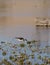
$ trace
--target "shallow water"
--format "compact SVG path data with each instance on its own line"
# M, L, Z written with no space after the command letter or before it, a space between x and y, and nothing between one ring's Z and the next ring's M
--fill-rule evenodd
M42 61L42 59L38 59L39 54L43 58L44 57L50 58L50 51L48 52L46 50L41 50L42 53L39 53L39 51L32 52L31 48L27 44L25 44L26 46L22 48L22 47L19 46L20 44L17 45L17 44L12 44L12 43L9 43L7 42L0 45L0 47L1 49L0 49L0 63L3 59L7 59L8 61L13 62L12 64L15 65L15 61L14 62L12 60L9 59L10 56L12 56L15 57L15 55L17 55L17 57L20 56L21 53L24 53L29 56L29 59L26 59L24 62L26 63L26 61L31 61L32 65L34 65L35 63L43 64L44 62ZM33 44L32 44L32 47L34 51L34 49L36 49L36 47L33 46ZM4 55L2 54L5 51L6 52L6 55ZM34 55L34 58L31 57L31 55ZM41 49L45 48L45 46L42 48ZM24 50L26 50L26 54ZM13 52L15 52L14 54ZM39 47L38 47L40 49ZM35 62L35 61L37 61ZM15 47L14 46L15 46ZM44 51L45 51L45 52ZM17 61L18 62L18 61ZM14 63L14 64L13 63Z
M39 29L37 29L34 26L31 26L31 25L25 25L25 26L24 25L18 25L17 27L15 24L14 26L11 26L6 23L3 23L3 22L1 23L2 25L0 26L0 44L1 46L0 47L5 51L7 52L7 55L4 56L2 54L3 51L0 49L0 61L2 61L4 57L6 59L9 60L10 62L13 62L9 60L9 56L10 56L12 55L15 56L17 54L17 55L20 55L20 53L19 52L24 53L24 49L22 49L20 47L17 47L17 48L13 48L13 46L14 44L19 44L24 42L20 42L15 39L16 36L18 37L19 36L20 37L20 36L25 38L29 40L34 40L35 39L35 40L40 40L40 45L37 44L37 43L35 43L35 46L33 45L33 47L31 48L36 49L36 48L39 48L42 49L45 48L45 46L50 45L49 41L50 42L50 28L48 29L45 28L45 29L44 28L39 28ZM32 62L32 65L34 64L35 61L36 61L36 63L39 63L40 64L44 63L42 60L38 60L38 55L40 55L41 57L45 57L46 56L50 58L50 50L49 50L50 48L49 49L48 48L46 50L42 50L42 53L40 54L39 52L36 52L34 54L35 55L35 58L33 59L30 56L28 60ZM26 48L26 53L27 55L31 55L32 53L31 49L29 47L27 47L28 45L27 44L25 48ZM6 45L5 43L1 44L1 41L5 41L7 43ZM17 53L13 54L13 51L15 51ZM8 44L11 43L11 44ZM25 63L26 63L26 60ZM46 51L44 52L44 51ZM21 49L21 50L20 49ZM47 50L48 49L48 50ZM29 54L28 54L29 53Z
M50 16L50 12L49 14L50 10L50 8L44 7L47 5L45 4L44 6L43 0L41 1L35 1L31 0L31 2L29 1L30 2L26 1L19 1L13 0L15 1L11 0L13 1L7 1L5 0L3 4L3 0L2 3L2 5L1 2L0 1L1 6L3 7L1 8L0 9L0 61L3 61L1 60L6 59L12 63L13 62L14 64L12 65L16 65L15 62L14 62L11 60L8 58L11 56L19 55L19 57L21 53L25 53L25 49L26 50L26 54L27 56L28 54L29 58L28 60L26 58L25 62L26 64L26 61L31 61L32 63L32 65L34 65L34 63L39 63L40 64L45 63L41 60L43 59L38 59L39 54L42 58L46 56L48 57L46 58L50 58L50 47L45 48L46 46L50 46L50 27L49 29L43 28L37 28L36 30L35 24L33 19L33 15L35 17L39 16L40 17ZM36 42L32 47L33 48L28 47L27 43L25 48L21 48L20 46L15 45L16 44L24 43L25 42L20 42L15 39L15 37L23 37L30 41L31 40L39 40L41 41L37 44ZM2 53L3 51L6 52L6 55L3 55ZM33 54L34 56L34 58L30 57L32 56L29 56L30 55ZM33 50L35 49L38 51L32 52L32 50ZM46 1L45 3L49 4L49 0L48 2ZM1 41L7 42L5 43L1 43ZM38 2L39 4L40 5L37 4ZM14 44L15 46L15 47L14 49ZM33 4L34 2L34 6ZM14 52L15 50L15 54ZM12 44L9 44L10 43Z

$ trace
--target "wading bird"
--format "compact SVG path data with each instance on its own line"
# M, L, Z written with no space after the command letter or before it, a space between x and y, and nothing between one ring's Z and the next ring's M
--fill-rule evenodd
M24 41L25 42L26 41L27 43L27 39L25 39L22 37L15 37L15 39L17 39L19 41Z

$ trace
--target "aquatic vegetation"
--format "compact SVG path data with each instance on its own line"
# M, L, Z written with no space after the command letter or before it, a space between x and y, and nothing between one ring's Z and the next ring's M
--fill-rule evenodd
M14 54L17 52L13 51L13 55Z
M30 61L26 61L26 64L28 65L32 65L32 62Z
M32 54L28 56L32 56L31 57L33 60L35 58L34 54Z
M38 59L41 59L41 57L42 56L38 55Z
M32 41L27 41L27 45L28 43L30 46L31 42Z
M3 59L2 62L4 65L12 65L10 62L5 59Z
M3 51L2 54L4 56L7 54L6 51Z
M10 56L9 59L12 60L15 58L12 56Z
M39 42L37 40L33 40L30 42L34 43Z
M0 51L2 49L0 46Z
M31 49L31 50L33 53L37 51L36 49L32 48Z
M25 47L25 45L26 44L22 43L21 42L20 47Z
M48 57L49 54L46 52L46 46L42 47L44 48L37 48L36 42L39 42L34 40L32 43L32 41L28 41L27 44L23 43L17 44L13 44L9 42L4 42L6 43L2 42L3 43L0 47L0 53L1 51L0 56L2 54L3 57L1 59L0 65L3 65L1 64L6 65L46 65L50 64L50 56ZM34 62L35 60L36 58L36 63ZM34 45L35 42L35 47ZM38 49L38 51L36 50ZM34 43L33 44L33 42L34 42ZM19 54L19 52L20 52L20 53ZM3 58L4 58L4 59L3 60ZM31 60L30 61L30 59L31 59Z
M50 58L47 59L47 60L50 65Z
M26 55L28 54L21 53L20 56L25 59L29 59L30 58Z
M24 65L24 58L20 56L20 57L17 58L17 63L16 61L17 65Z
M42 64L40 65L44 65L46 64Z
M35 63L34 65L39 65L39 63Z

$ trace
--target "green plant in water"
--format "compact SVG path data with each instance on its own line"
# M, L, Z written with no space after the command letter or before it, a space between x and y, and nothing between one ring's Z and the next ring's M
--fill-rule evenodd
M44 65L46 64L42 64L40 65Z
M50 65L50 58L47 59L47 60Z
M31 49L32 53L37 51L36 50L36 49Z
M27 41L27 45L28 43L30 46L31 42L32 41Z
M1 63L0 61L0 65L3 65L2 61Z
M28 46L31 50L32 44L31 46L31 41L27 41L27 44L30 46Z
M32 59L34 59L34 55L32 55Z
M15 61L15 60L14 56L10 56L9 59L13 61Z
M12 65L10 62L5 59L3 59L2 62L4 65Z
M39 63L35 63L34 65L39 65Z
M17 52L13 51L13 55L14 54Z
M28 56L26 54L22 53L21 52L20 56L25 59L28 59Z
M47 45L44 47L48 48L50 46Z
M42 56L38 55L38 59L41 59L41 57Z
M33 60L35 58L34 54L32 54L30 55Z
M16 57L19 56L15 54L14 56Z
M25 47L25 44L23 43L19 45L21 46L19 47Z
M28 65L32 65L32 62L31 61L27 61L26 64Z
M24 58L21 57L17 59L16 64L19 65L24 65Z
M46 64L48 64L48 59L45 55L42 59L42 61Z
M39 42L36 40L32 40L32 43Z
M4 57L6 55L6 51L3 51L2 54Z

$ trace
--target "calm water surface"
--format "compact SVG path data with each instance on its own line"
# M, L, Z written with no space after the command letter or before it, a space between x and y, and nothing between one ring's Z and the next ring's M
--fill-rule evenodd
M0 22L0 41L3 40L9 40L17 36L17 37L21 37L20 36L25 38L29 40L33 39L35 36L34 35L35 33L34 26L28 25L19 25L21 24L17 25L17 22L15 25L14 23L12 24L13 23L9 24L8 22Z
M20 37L20 36L25 38L29 40L33 40L36 39L41 41L39 42L46 42L44 43L48 42L49 44L50 40L50 27L49 29L43 28L36 29L35 25L31 26L33 25L21 25L19 24L18 26L16 22L16 24L12 23L4 22L0 22L0 41L9 41L13 39L15 38L13 37Z

